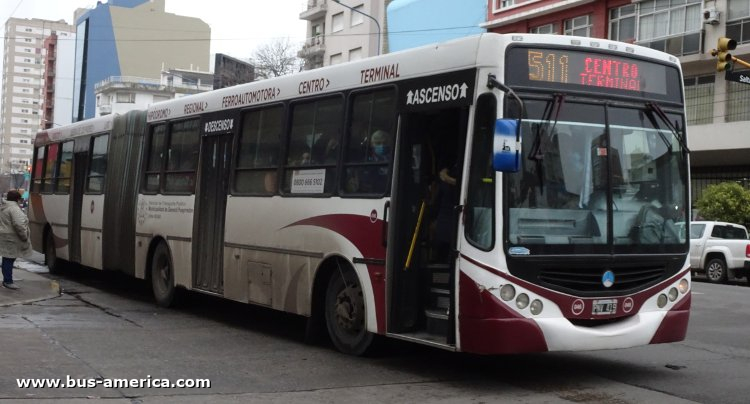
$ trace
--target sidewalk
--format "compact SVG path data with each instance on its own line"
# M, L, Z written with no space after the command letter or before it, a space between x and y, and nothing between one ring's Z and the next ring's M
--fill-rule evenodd
M39 260L33 256L29 259L20 259L16 260L13 273L14 283L19 286L19 290L11 290L0 286L0 307L23 304L55 297L60 296L60 288L58 282L47 278L39 274L48 272L47 267L39 263Z

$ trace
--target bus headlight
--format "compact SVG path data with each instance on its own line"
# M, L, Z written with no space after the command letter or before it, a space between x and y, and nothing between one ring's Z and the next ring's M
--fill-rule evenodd
M688 283L687 279L683 279L679 282L678 287L679 293L686 294L689 288L689 281Z
M530 306L530 310L533 315L537 315L541 313L543 309L543 304L540 300L536 299L531 302Z
M669 301L670 301L674 302L677 298L678 296L678 292L677 288L673 287L668 291L668 295Z
M516 305L518 309L525 309L529 304L529 298L527 294L523 293L520 293L516 299Z
M502 286L500 290L500 296L503 301L508 301L512 300L515 296L516 292L514 287L509 284L505 284L507 285Z
M668 301L668 299L666 295L662 293L662 294L659 295L657 299L657 305L660 309L661 308L665 307Z

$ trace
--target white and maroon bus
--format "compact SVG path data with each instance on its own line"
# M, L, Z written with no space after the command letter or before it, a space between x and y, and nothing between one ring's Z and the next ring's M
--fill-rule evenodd
M103 117L41 132L35 142L30 214L34 248L45 253L50 270L59 270L66 261L104 270L117 270L151 282L157 303L168 307L182 290L196 291L309 317L309 334L326 329L336 348L355 355L365 352L377 334L451 350L485 354L618 348L683 340L686 334L691 297L687 239L673 225L689 219L689 169L681 69L675 57L647 48L600 39L526 34L486 34L218 90L154 104L149 110Z

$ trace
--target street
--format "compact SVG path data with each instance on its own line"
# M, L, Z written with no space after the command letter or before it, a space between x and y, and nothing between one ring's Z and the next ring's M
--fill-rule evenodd
M161 309L154 304L147 283L112 274L77 270L62 276L42 275L58 280L63 293L59 297L27 304L0 307L0 356L0 399L13 401L44 400L93 403L220 402L286 403L291 402L421 402L440 403L516 402L637 403L666 402L745 403L750 392L745 373L750 367L750 289L743 285L716 285L694 282L693 308L687 340L676 344L582 353L552 353L488 357L453 353L392 340L385 341L371 357L352 357L340 354L326 343L311 346L303 342L305 322L299 317L192 293L178 309ZM17 378L42 378L99 382L96 386L76 388L18 388ZM153 380L210 380L210 388L155 388ZM106 388L102 382L113 379L137 379L146 381L146 386Z

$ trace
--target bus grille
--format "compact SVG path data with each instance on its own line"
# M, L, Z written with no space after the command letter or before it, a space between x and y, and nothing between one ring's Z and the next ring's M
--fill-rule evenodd
M663 266L643 266L639 267L627 267L613 268L609 267L569 268L540 268L539 279L542 285L556 289L562 289L579 292L622 292L654 284L663 278L666 271ZM614 283L610 288L603 287L602 276L608 270L612 271L616 277Z

